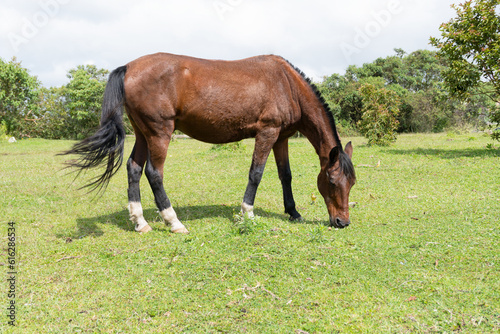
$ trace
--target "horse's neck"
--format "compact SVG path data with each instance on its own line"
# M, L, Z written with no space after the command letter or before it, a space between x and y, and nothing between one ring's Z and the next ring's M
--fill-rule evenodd
M337 135L335 134L329 119L326 113L323 105L310 83L305 80L303 76L295 70L291 70L290 81L296 80L295 86L298 91L297 93L298 103L301 109L301 124L299 130L311 143L319 157L321 162L321 167L328 163L329 156L331 149L339 144Z
M322 166L328 163L329 159L329 154L332 148L338 145L336 138L329 120L323 108L310 108L306 112L303 107L303 113L302 120L303 128L301 132L310 142L315 149L320 159Z

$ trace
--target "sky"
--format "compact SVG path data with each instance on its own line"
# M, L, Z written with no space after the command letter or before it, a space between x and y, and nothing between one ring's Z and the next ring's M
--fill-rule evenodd
M288 0L162 0L84 0L43 0L33 1L3 0L0 4L0 58L7 61L14 57L47 87L65 85L68 81L67 72L78 65L91 64L111 70L144 55L159 52L180 54L203 58L233 60L264 54L276 54L285 58L316 81L334 73L343 74L349 65L361 65L379 58L395 54L394 48L400 48L408 52L424 49L432 49L429 43L429 36L440 36L439 25L455 17L455 11L450 6L458 0Z

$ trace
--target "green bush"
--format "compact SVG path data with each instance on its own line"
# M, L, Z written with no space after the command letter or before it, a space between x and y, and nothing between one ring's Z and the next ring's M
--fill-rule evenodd
M390 90L383 88L377 88L373 85L369 84L365 84L360 88L360 92L363 98L363 114L362 119L358 122L358 126L361 132L368 140L368 145L375 145L386 146L396 141L397 137L396 131L399 123L396 118L399 112L398 106L399 102L397 94Z

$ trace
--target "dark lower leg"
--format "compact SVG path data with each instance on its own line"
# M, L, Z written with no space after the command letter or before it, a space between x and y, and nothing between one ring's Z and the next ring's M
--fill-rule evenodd
M146 166L145 173L153 192L156 204L160 212L172 206L171 205L170 201L165 192L163 184L163 178L161 172L153 167L153 166L149 157Z
M297 211L295 202L293 196L291 183L292 181L292 176L289 162L288 149L288 140L284 140L277 142L273 148L279 176L282 185L285 213L288 213L290 216L290 220L301 220L301 215Z
M140 187L140 181L144 164L144 160L141 156L141 154L136 154L137 142L127 163L128 179L128 192L129 210L130 218L135 225L135 230L141 232L147 232L151 230L150 226L147 223L143 216L143 212L141 204ZM147 151L147 147L143 149Z
M155 166L150 157L149 157L146 165L145 172L153 192L156 204L160 212L160 214L164 220L166 224L171 226L171 231L177 233L188 233L188 232L184 225L179 221L175 212L171 205L171 203L164 189L163 182L163 177L162 173L159 168L155 167ZM163 168L163 164L161 164L161 168Z
M139 165L136 161L133 160L133 156L136 149L134 149L131 156L127 162L128 182L128 198L129 202L141 202L140 189L140 179L142 175L143 167Z
M301 215L297 211L295 202L293 196L291 183L292 179L292 176L288 160L284 161L286 162L278 163L277 161L279 177L282 184L285 213L288 213L290 216L290 220L296 220L301 218Z
M256 165L253 161L249 174L249 180L244 196L243 202L249 206L253 206L256 195L257 190L263 175L265 165Z
M267 132L263 132L256 136L255 147L253 155L251 167L249 173L249 177L248 182L244 196L242 206L242 214L248 213L249 216L253 216L253 207L257 190L262 178L267 159L272 147L273 146L278 135L278 130L269 128Z

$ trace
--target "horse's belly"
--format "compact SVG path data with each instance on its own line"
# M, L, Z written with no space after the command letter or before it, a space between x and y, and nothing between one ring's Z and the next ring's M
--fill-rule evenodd
M233 142L248 138L255 137L257 130L256 122L250 121L246 121L242 118L234 118L218 115L206 115L206 117L184 117L181 119L176 120L175 128L195 139L206 142L215 144Z

